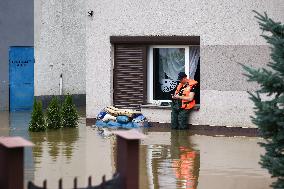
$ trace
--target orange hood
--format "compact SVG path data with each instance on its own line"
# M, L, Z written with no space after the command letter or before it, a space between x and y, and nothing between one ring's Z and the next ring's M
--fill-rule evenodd
M197 84L198 82L192 79L187 79L186 82L191 86L193 86Z

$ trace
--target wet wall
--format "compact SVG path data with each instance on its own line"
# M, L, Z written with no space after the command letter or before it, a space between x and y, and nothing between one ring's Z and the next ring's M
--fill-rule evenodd
M9 110L9 46L34 46L34 0L1 0L0 3L0 110Z

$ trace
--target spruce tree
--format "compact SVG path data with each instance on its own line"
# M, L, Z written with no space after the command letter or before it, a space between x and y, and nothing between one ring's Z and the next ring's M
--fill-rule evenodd
M59 101L57 97L53 97L49 105L48 104L47 113L47 117L46 122L48 130L49 129L57 129L61 127L61 119L60 108Z
M252 122L258 126L260 134L265 140L265 142L259 144L265 148L265 154L261 156L260 164L269 171L272 177L276 178L276 181L271 185L275 189L284 189L284 25L279 22L275 22L267 16L267 14L262 15L256 12L257 15L255 16L258 20L260 27L264 32L263 36L270 46L271 52L271 61L267 65L269 70L265 68L259 69L255 69L242 65L247 72L248 81L257 82L261 88L254 93L250 93L250 99L255 103L255 115L252 119Z
M33 109L31 117L31 120L29 124L29 131L36 132L43 131L47 130L46 129L45 123L44 116L42 108L42 104L41 101L36 101L38 100L34 99Z
M65 97L64 102L62 106L61 113L62 126L65 127L77 127L78 123L79 116L75 106L73 103L72 96L70 96L69 94Z

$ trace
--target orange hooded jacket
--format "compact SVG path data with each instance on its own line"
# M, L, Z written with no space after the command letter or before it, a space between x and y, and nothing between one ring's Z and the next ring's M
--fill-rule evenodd
M188 97L190 92L193 86L194 87L198 82L196 81L191 79L187 79L186 83L188 83L184 85L188 85L184 88L183 87L182 96L184 96ZM194 107L195 105L195 100L193 99L192 101L182 100L182 104L181 108L184 109L190 109ZM175 92L175 95L177 95L180 91L183 86L182 82L181 84L180 82Z

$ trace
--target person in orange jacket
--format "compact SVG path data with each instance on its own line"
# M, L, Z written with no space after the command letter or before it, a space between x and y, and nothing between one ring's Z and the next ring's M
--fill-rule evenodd
M188 119L190 110L195 106L195 102L194 98L195 92L195 86L197 85L197 81L196 81L192 79L187 79L187 75L183 72L179 72L178 79L180 82L175 92L172 96L172 104L171 102L172 107L171 120L171 125L172 129L188 129L187 124Z

